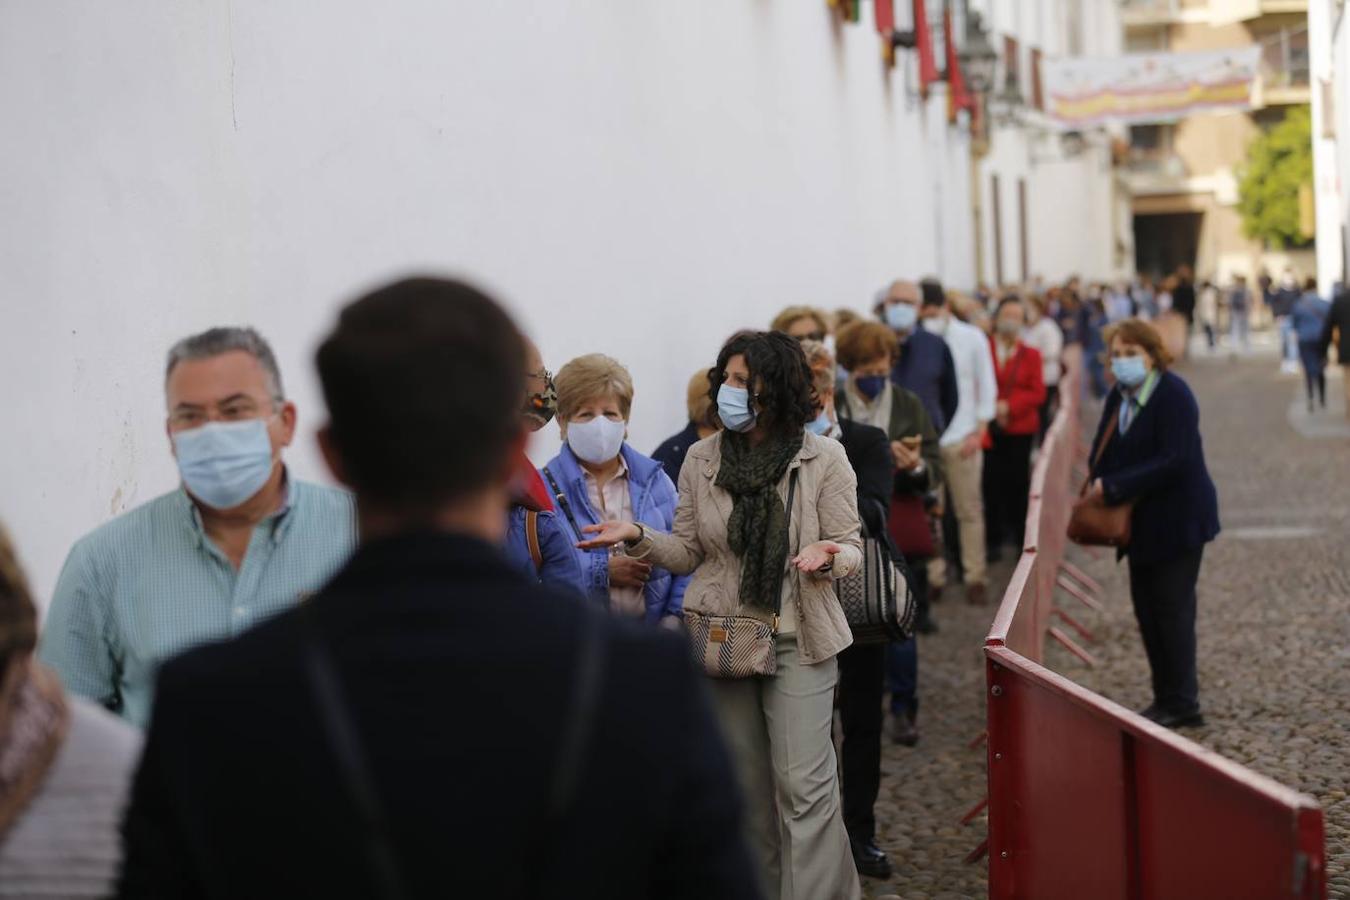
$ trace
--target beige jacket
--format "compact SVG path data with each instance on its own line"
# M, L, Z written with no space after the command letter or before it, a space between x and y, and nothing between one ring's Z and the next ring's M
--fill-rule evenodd
M830 659L853 641L832 581L855 572L862 559L855 475L840 442L807 433L802 447L778 487L785 504L792 470L799 472L789 537L791 556L816 541L831 540L844 549L835 556L830 577L816 577L792 569L788 577L794 579L798 649L802 661L810 665ZM646 527L644 539L628 551L632 556L643 557L677 575L694 573L683 598L685 609L718 615L734 615L739 609L740 560L729 548L726 524L734 506L731 494L714 484L721 464L721 434L699 441L689 449L680 474L678 503L672 534Z

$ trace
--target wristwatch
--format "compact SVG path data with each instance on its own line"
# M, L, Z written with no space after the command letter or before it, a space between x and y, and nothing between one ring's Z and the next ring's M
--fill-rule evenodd
M640 523L637 522L633 523L639 532L639 536L634 540L625 540L624 542L625 546L631 548L642 542L645 538L645 527Z

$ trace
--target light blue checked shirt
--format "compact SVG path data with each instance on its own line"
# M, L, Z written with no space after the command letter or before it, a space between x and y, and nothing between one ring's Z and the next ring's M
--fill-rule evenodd
M341 490L290 480L286 508L257 525L239 570L206 535L196 506L181 488L147 503L98 528L75 544L61 573L40 639L38 658L58 672L68 690L102 704L142 728L149 721L156 670L161 663L194 645L238 635L263 619L292 607L302 595L318 590L348 560L357 540L353 497Z

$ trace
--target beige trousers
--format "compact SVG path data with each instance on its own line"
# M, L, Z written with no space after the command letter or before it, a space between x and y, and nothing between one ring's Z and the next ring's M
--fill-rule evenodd
M986 541L982 489L983 451L978 451L966 459L961 456L960 445L940 448L947 487L959 526L962 565L966 585L985 585L987 577ZM939 553L929 561L929 582L932 587L944 587L947 582L946 560Z
M785 900L859 900L861 888L842 816L836 757L832 738L833 698L838 671L836 658L810 666L799 663L795 635L779 636L777 643L777 675L767 678L711 680L716 710L733 757L746 805L747 842L759 865L764 897Z

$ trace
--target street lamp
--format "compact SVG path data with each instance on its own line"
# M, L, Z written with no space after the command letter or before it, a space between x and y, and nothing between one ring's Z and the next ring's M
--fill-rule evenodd
M958 57L971 91L977 95L987 94L992 86L998 55L988 38L988 34L983 26L981 14L976 11L970 11L967 18L964 46Z

